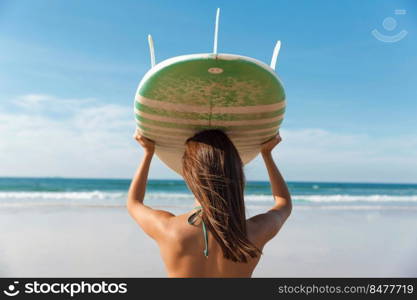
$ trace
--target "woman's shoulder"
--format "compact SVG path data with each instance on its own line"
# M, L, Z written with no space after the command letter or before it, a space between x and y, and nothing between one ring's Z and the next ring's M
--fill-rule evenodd
M165 234L164 241L163 243L158 243L162 251L163 252L170 257L180 257L196 252L196 249L203 248L203 245L199 245L202 243L202 239L200 238L202 234L202 228L200 224L192 225L187 223L189 214L178 215L174 217L171 221L170 225Z
M188 222L188 218L190 214L191 213L187 213L179 215L178 215L171 219L170 225L166 233L170 239L176 241L177 243L182 241L186 242L185 241L194 237L197 231L197 229L198 225L190 225Z
M282 216L279 211L271 210L270 211L256 215L252 217L247 220L247 226L248 238L260 248L264 247L264 245L272 239L279 231L286 220L285 216Z

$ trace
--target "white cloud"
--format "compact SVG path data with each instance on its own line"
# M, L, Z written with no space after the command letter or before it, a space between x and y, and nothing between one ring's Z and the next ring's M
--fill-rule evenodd
M21 109L25 110L29 110L33 113L62 113L60 114L73 113L78 112L81 108L90 106L98 101L93 98L75 99L64 99L45 94L26 94L12 101L15 105Z
M282 129L281 134L283 140L274 151L274 155L286 178L290 180L319 181L380 182L417 182L417 136L405 136L387 137L383 135L376 137L365 134L341 134L319 129L310 129L288 130ZM263 179L267 179L263 162L258 156L246 169L248 176L259 176Z
M61 99L49 95L34 94L22 96L8 104L18 106L19 110L11 112L0 108L0 176L42 176L127 178L131 176L139 161L142 151L132 138L134 127L133 108L114 104L108 104L92 99ZM167 170L158 159L154 159L150 175L155 178L164 176L173 177L174 173ZM57 118L55 113L65 109L66 114L65 118Z
M50 96L45 94L29 94L22 96L15 100L15 103L19 105L20 106L27 108L31 108L34 106L38 106L43 102L48 101L53 99L54 98Z
M133 140L134 121L132 107L105 103L92 98L84 99L62 99L50 95L30 94L18 98L0 106L0 176L41 176L130 178L138 164L142 151ZM417 182L417 136L373 137L366 134L341 134L320 129L308 129L290 130L282 129L283 142L273 151L278 165L288 180L379 182ZM267 179L267 173L260 156L246 167L247 176L249 180ZM180 178L155 157L151 167L150 178ZM6 109L6 104L9 108L14 105L16 109Z

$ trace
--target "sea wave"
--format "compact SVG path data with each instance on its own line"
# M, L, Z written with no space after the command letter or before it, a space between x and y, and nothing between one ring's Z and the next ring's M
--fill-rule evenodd
M118 199L127 195L126 193L120 192L87 191L85 192L0 192L0 200L5 199L31 200L39 199L40 200L45 199L66 200L64 199L73 200L88 200L95 199L99 200L108 199Z
M0 205L7 203L54 203L58 204L69 203L81 203L99 205L97 204L116 205L123 204L127 197L127 192L123 191L97 191L59 192L26 192L14 191L0 192ZM330 195L318 194L298 195L296 194L291 196L295 203L321 203L325 204L362 203L413 203L417 204L417 195L388 195L384 194L362 195L334 194ZM178 204L189 201L193 201L194 197L191 193L148 192L145 196L145 201L158 204L173 203ZM258 194L246 194L245 199L246 203L261 204L273 203L273 199L272 195Z
M417 195L404 196L394 195L382 195L378 194L370 195L351 195L337 194L335 195L294 195L293 198L295 201L299 201L319 203L327 202L330 203L337 203L360 202L365 202L369 203L370 202L374 203L395 202L417 202Z

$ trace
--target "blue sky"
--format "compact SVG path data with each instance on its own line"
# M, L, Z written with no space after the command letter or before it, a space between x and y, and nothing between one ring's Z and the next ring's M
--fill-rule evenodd
M212 51L215 10L220 6L219 52L246 55L269 63L276 40L281 39L283 44L278 61L277 71L286 88L288 107L282 130L283 142L274 153L284 174L290 180L393 182L417 182L417 32L417 2L384 0L356 1L185 1L10 1L0 0L0 150L0 176L131 177L142 150L136 148L131 138L134 127L132 108L133 97L139 81L149 68L150 62L146 37L149 32L153 35L157 62L178 55ZM259 157L247 166L247 179L262 180L268 177ZM179 178L156 159L150 173L150 178ZM370 32L375 29L391 37L406 29L407 36L396 43L386 43L375 38ZM397 26L391 31L384 28L383 21L393 17ZM395 14L396 9L406 10L405 14Z

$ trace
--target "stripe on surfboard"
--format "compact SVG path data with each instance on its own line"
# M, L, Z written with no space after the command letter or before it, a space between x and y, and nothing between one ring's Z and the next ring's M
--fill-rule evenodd
M271 111L254 113L221 113L223 114L215 113L206 113L186 112L170 110L166 110L165 108L154 108L138 102L135 102L136 111L140 111L145 113L168 117L172 117L177 118L193 120L222 120L226 121L252 120L265 119L275 117L281 115L285 112L285 107L280 109Z
M139 128L138 131L145 136L155 140L166 140L179 141L182 143L191 136L194 134L189 135L181 134L175 134L175 135L167 133L162 134L151 130L151 131L143 128ZM265 134L259 135L260 134L243 136L241 135L232 135L228 134L229 138L234 142L254 143L259 143L263 141L267 138L274 136L276 134L276 130L274 131L269 131Z
M217 128L221 130L240 130L263 129L270 129L277 126L281 124L282 118L276 121L262 124L248 124L250 122L245 122L249 125L226 125L220 124L214 120L210 127L207 123L207 125L193 124L187 124L168 122L156 120L149 119L137 114L135 116L137 120L146 124L151 124L166 128L176 128L200 130L211 129ZM222 122L225 123L227 122Z
M263 131L262 134L254 134L244 135L240 134L234 135L228 134L235 146L240 147L238 148L247 146L253 148L259 146L263 142L274 136L277 132L278 128L267 131ZM154 130L150 131L145 129L138 129L140 133L149 138L157 141L157 144L161 146L161 140L163 145L167 146L166 142L171 147L183 147L184 144L187 138L194 135L196 132L186 135L170 134L166 135L162 135ZM138 128L142 127L140 124Z
M270 118L265 119L247 120L239 120L235 121L223 120L193 120L162 116L146 113L142 111L135 110L136 115L149 120L170 123L176 124L195 125L200 125L223 126L230 127L228 126L251 125L257 125L266 124L270 123L277 122L283 119L283 114Z
M137 95L135 99L139 102L147 106L155 108L160 108L162 107L167 110L186 112L195 113L211 113L215 114L244 113L259 113L273 111L281 109L285 107L286 103L285 99L282 99L273 104L250 106L215 106L210 109L209 106L181 104L175 103L171 103L167 101L154 100L143 96Z
M187 129L182 129L162 127L157 125L151 124L144 124L138 120L136 123L139 128L153 132L159 134L172 136L173 135L177 135L192 136L200 130L185 128ZM260 136L274 134L279 129L279 125L266 129L248 129L244 131L231 129L226 129L225 132L229 137L249 137L255 135Z

